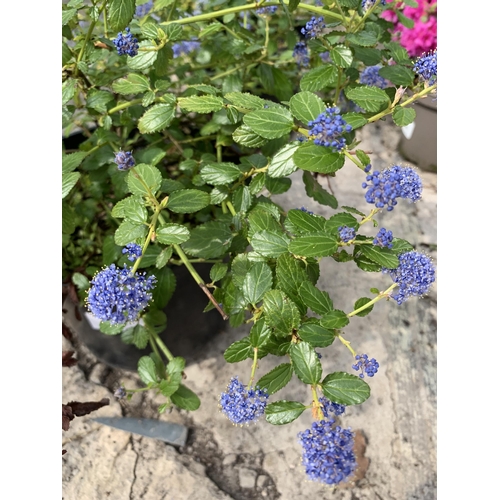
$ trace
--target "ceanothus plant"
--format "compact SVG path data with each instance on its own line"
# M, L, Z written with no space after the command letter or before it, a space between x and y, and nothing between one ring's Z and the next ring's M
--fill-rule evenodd
M63 5L63 127L66 138L79 129L85 138L76 149L63 154L63 281L77 287L81 303L100 320L102 334L115 335L143 350L149 344L153 352L139 359L138 375L147 388L166 397L158 412L173 406L196 411L201 401L183 382L184 359L171 352L159 335L167 327L164 309L176 286L171 265L184 265L209 300L206 310L214 309L234 327L248 323L249 334L228 346L223 356L228 363L242 363L220 395L221 416L240 426L264 419L272 425L288 424L310 408L313 423L297 437L303 449L303 464L308 478L333 486L350 478L356 468L352 431L339 426L334 419L371 396L367 380L376 374L380 364L366 353L359 354L343 336L353 316L366 316L381 299L391 300L396 307L413 297L426 294L436 278L432 260L385 227L374 237L363 235L365 225L377 226L377 213L396 209L399 202L416 203L422 196L422 182L415 168L391 164L375 172L355 132L389 116L401 128L416 119L412 103L437 93L437 51L413 59L391 36L392 23L379 16L386 9L385 0L265 1L101 0L71 0ZM337 309L328 293L317 287L320 259L333 259L337 265L353 261L361 272L379 273L383 291L370 289L371 296L360 297L349 312ZM348 175L351 168L364 170L366 181L358 188L365 193L366 207L340 207L332 190L322 187L321 178L334 182L337 174ZM302 207L286 211L271 198L291 188L290 174L300 171L307 196L332 211L326 218ZM334 341L351 352L354 364L324 375L318 348L331 348ZM294 375L311 389L312 401L284 401L273 398ZM265 356L276 357L276 366L269 373L258 373L258 361ZM212 263L208 284L195 269L198 262ZM135 390L121 387L114 394L119 398L131 398Z

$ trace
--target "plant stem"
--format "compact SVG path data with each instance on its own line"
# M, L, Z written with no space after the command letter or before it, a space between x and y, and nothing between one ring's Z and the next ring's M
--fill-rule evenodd
M229 210L233 216L236 216L237 213L234 207L231 202L232 201L227 200L226 202Z
M336 335L336 336L349 350L353 356L354 357L356 356L356 352L354 351L350 345L350 342L346 340L339 334Z
M349 158L356 166L362 170L365 168L359 160L352 155L346 150L343 152L345 156Z
M390 293L397 285L398 287L397 283L393 283L388 289L383 292L379 293L379 295L364 305L348 314L347 313L347 317L351 317L366 309L377 302L383 298L387 298L390 297Z
M149 331L153 338L168 360L171 361L175 358L174 357L167 347L163 342L156 332L152 329L149 330Z
M254 355L251 373L250 379L247 387L248 387L249 390L252 386L254 379L257 366L258 358L258 348L254 347Z

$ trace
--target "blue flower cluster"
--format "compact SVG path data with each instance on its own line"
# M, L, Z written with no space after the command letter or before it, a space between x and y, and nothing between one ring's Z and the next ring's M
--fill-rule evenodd
M115 390L114 395L117 399L123 399L126 397L127 393L124 387L122 386Z
M231 378L226 391L221 394L219 403L222 411L233 423L241 425L257 421L258 418L263 415L267 402L269 396L266 390L262 390L257 387L248 389L240 382L237 376Z
M356 234L356 233L355 229L347 226L342 226L338 228L338 230L341 241L346 243L355 238Z
M411 296L421 296L427 293L435 279L435 269L429 257L416 251L411 251L399 255L399 266L395 269L382 268L382 272L388 273L391 277L393 281L399 285L398 293L392 296L400 306L404 302Z
M328 63L332 62L330 55L331 54L327 51L325 52L321 52L319 55L321 59L324 63Z
M364 378L365 373L368 377L372 377L378 372L379 364L374 357L368 360L368 354L363 354L361 355L356 355L355 358L357 361L357 363L352 365L352 368L357 371L362 371L359 375L360 378Z
M380 65L376 65L374 66L370 66L366 68L361 72L359 80L361 84L363 84L384 89L388 87L389 83L386 79L379 75L379 70L383 67Z
M152 9L154 5L153 0L149 0L148 2L141 5L136 6L135 15L137 17L143 17L149 13Z
M142 255L142 250L141 246L135 243L129 243L122 249L122 253L128 255L128 260L134 262L139 257Z
M145 309L152 297L151 291L154 287L157 280L154 275L146 278L145 273L132 274L125 264L123 269L112 264L96 274L92 280L86 301L90 312L103 321L108 321L112 324L124 323L135 320L140 312Z
M376 0L362 0L362 7L363 11L365 11L372 7L375 4ZM386 0L380 0L379 5L383 6L386 5Z
M424 55L417 59L414 65L413 70L414 72L430 85L434 84L437 79L437 49L432 52Z
M390 249L393 247L392 240L393 242L393 235L392 231L381 228L374 239L373 240L373 245L377 245L382 247L386 247Z
M315 421L310 428L298 434L299 441L303 448L302 460L307 476L312 480L330 485L337 484L348 479L357 467L356 458L353 450L354 444L354 434L350 428L344 429L335 424L335 420L331 418L326 420Z
M308 67L310 63L309 51L305 42L299 41L295 46L293 52L293 56L297 63L297 67Z
M119 55L128 55L131 57L137 56L139 47L138 41L132 34L129 27L127 27L125 36L122 32L118 32L117 38L112 40L116 48Z
M269 7L265 7L257 9L256 12L259 15L271 15L275 14L278 8L277 6L271 6Z
M135 161L133 157L131 152L125 152L120 150L119 152L115 153L115 158L114 162L117 164L119 170L125 171L130 169L135 166Z
M339 115L340 111L338 107L329 107L314 120L308 123L309 131L309 135L314 137L314 144L333 148L338 151L339 151L346 146L346 138L340 137L343 133L352 131L352 127L345 122L341 115Z
M301 33L308 39L312 39L318 36L325 27L326 27L323 16L317 18L313 16L310 21L307 22L305 27L301 28Z
M345 406L331 401L325 397L320 397L319 400L322 405L322 411L325 417L329 417L329 413L335 414L333 415L339 416L345 412Z
M172 45L173 55L174 58L180 57L182 55L187 55L196 50L201 46L201 43L197 41L182 41Z
M384 208L385 205L388 211L392 211L397 202L397 198L407 199L411 202L415 202L421 198L423 185L420 177L412 167L406 167L395 165L381 171L376 171L366 176L366 182L362 182L362 188L369 188L365 194L366 202L374 204L378 208ZM370 168L366 167L364 171L369 172Z

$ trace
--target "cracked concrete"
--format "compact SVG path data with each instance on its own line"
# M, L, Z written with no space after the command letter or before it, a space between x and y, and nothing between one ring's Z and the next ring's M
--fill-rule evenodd
M75 333L72 343L63 338L63 350L75 349L79 364L70 368L63 368L63 402L110 399L110 405L90 415L73 419L69 431L63 433L64 448L68 451L62 458L63 500L139 499L154 500L254 500L296 500L305 496L321 500L434 500L436 496L436 319L437 283L426 298L411 300L399 306L391 302L379 302L366 318L353 317L344 334L358 352L365 352L380 361L379 373L369 381L372 396L362 405L349 407L339 423L361 431L366 441L367 470L363 477L336 490L307 480L302 468L297 433L311 425L311 416L306 412L289 425L274 427L264 421L242 428L233 425L218 411L218 398L232 376L249 377L251 361L228 365L221 355L231 343L247 335L248 327L229 328L214 332L209 342L200 343L198 351L186 368L186 382L201 398L201 409L192 413L176 410L158 416L156 409L163 399L147 393L136 394L131 401L116 401L112 394L120 383L130 388L140 388L142 384L135 373L109 367L98 361ZM424 184L423 200L413 205L402 202L390 213L384 212L379 220L382 225L436 259L436 174L420 171ZM369 295L370 287L382 289L391 284L390 277L377 273L363 273L352 263L339 264L330 259L322 259L318 286L331 294L336 308L350 310L356 298ZM185 448L175 448L164 443L102 426L92 421L94 416L139 416L184 424L190 429ZM362 148L370 153L374 168L382 168L403 161L396 150L400 129L386 121L361 130ZM330 183L341 205L361 207L366 205L362 188L363 172L347 164ZM302 206L328 217L333 211L310 200L303 192L299 173L294 173L291 191L273 198L287 209ZM353 356L336 341L331 347L320 349L324 374L340 370L349 371ZM310 398L307 388L295 378L270 400L288 399L308 403ZM258 378L283 360L267 357L259 361ZM377 230L367 227L365 235Z

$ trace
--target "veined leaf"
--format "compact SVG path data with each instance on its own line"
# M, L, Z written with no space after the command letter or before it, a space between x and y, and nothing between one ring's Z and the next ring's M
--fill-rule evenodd
M244 116L243 122L256 133L261 136L268 139L273 139L281 137L289 133L293 126L293 118L289 110L280 106L276 106L270 108L253 111Z
M210 204L210 195L206 192L194 189L184 189L182 190L178 190L171 193L166 207L173 212L178 213L194 213L204 208Z
M295 144L287 144L277 152L271 160L269 164L267 173L269 177L274 178L286 177L298 169L293 159L293 155L299 146Z
M190 239L182 245L183 250L190 255L207 259L218 257L224 254L230 246L233 238L231 231L228 226L224 223L216 221L210 221L192 229ZM177 193L184 193L184 190Z
M282 401L275 402L266 406L265 411L266 421L274 425L281 425L289 423L299 417L306 408L302 403L298 402L282 400Z
M291 334L293 329L297 328L300 322L300 314L295 304L280 290L269 290L264 296L263 309L265 314L264 319L267 325L274 329L274 333L278 336L285 337Z
M327 292L318 290L312 283L305 281L301 286L299 292L303 301L311 310L320 315L324 315L333 310L333 304L332 300Z
M377 112L382 106L391 104L388 95L381 89L375 87L365 86L360 86L347 90L346 93L347 97L368 112Z
M370 389L369 385L357 376L342 372L335 372L325 377L321 384L323 394L334 403L345 405L361 404L369 398L370 394Z
M261 389L267 389L267 393L271 395L275 393L285 387L292 377L293 373L293 369L291 363L282 363L274 368L269 372L259 379L256 385Z
M303 323L297 333L300 338L304 341L308 343L313 347L326 347L332 344L335 338L335 333L331 330L325 328L317 324L313 323Z
M303 91L294 95L290 100L290 108L293 115L299 120L306 125L311 121L316 119L320 113L323 113L326 109L324 102L317 96L311 92L307 91Z
M326 174L335 172L344 166L345 158L342 154L332 152L330 148L316 145L310 142L300 145L293 155L293 160L300 169L308 171Z
M276 257L288 251L289 240L284 233L273 232L264 230L264 231L257 232L252 235L249 240L254 250L260 254L267 257Z
M149 80L145 76L137 74L131 73L125 78L121 78L112 83L112 87L114 92L125 95L130 94L135 94L148 91L150 89L149 84Z
M162 226L156 230L156 237L159 242L165 244L178 244L183 243L188 240L190 235L189 230L185 226L178 224L173 223L169 223Z
M312 92L320 90L333 83L337 79L338 69L333 65L324 65L317 68L312 69L303 76L300 82L300 87L302 91L312 91Z
M252 266L250 270L246 275L243 281L242 291L247 302L255 305L263 298L264 294L272 288L273 280L272 272L269 266L264 262L255 262Z
M206 165L201 169L200 174L203 180L207 183L213 185L221 185L228 184L236 180L242 173L239 167L233 163L229 162L223 162L221 163L215 163Z
M151 193L154 195L160 188L162 179L161 173L158 168L152 166L147 164L139 164L129 171L127 178L127 184L130 191L134 195L146 197ZM145 189L147 185L148 189ZM142 179L142 183L140 179Z
M216 96L210 95L206 95L204 96L200 96L182 97L177 99L178 105L184 110L189 112L206 113L214 112L218 111L222 109L224 104L222 98Z
M300 236L291 241L287 249L292 253L304 257L323 257L331 255L336 252L338 245L336 238L325 232L318 232L318 233Z
M140 133L147 134L163 130L169 125L174 117L175 113L173 105L167 104L157 104L146 111L143 116L139 119L138 126Z
M300 380L306 384L316 384L320 381L322 373L322 369L320 361L315 351L311 345L306 342L301 342L298 344L292 344L289 352L292 364L293 370Z

